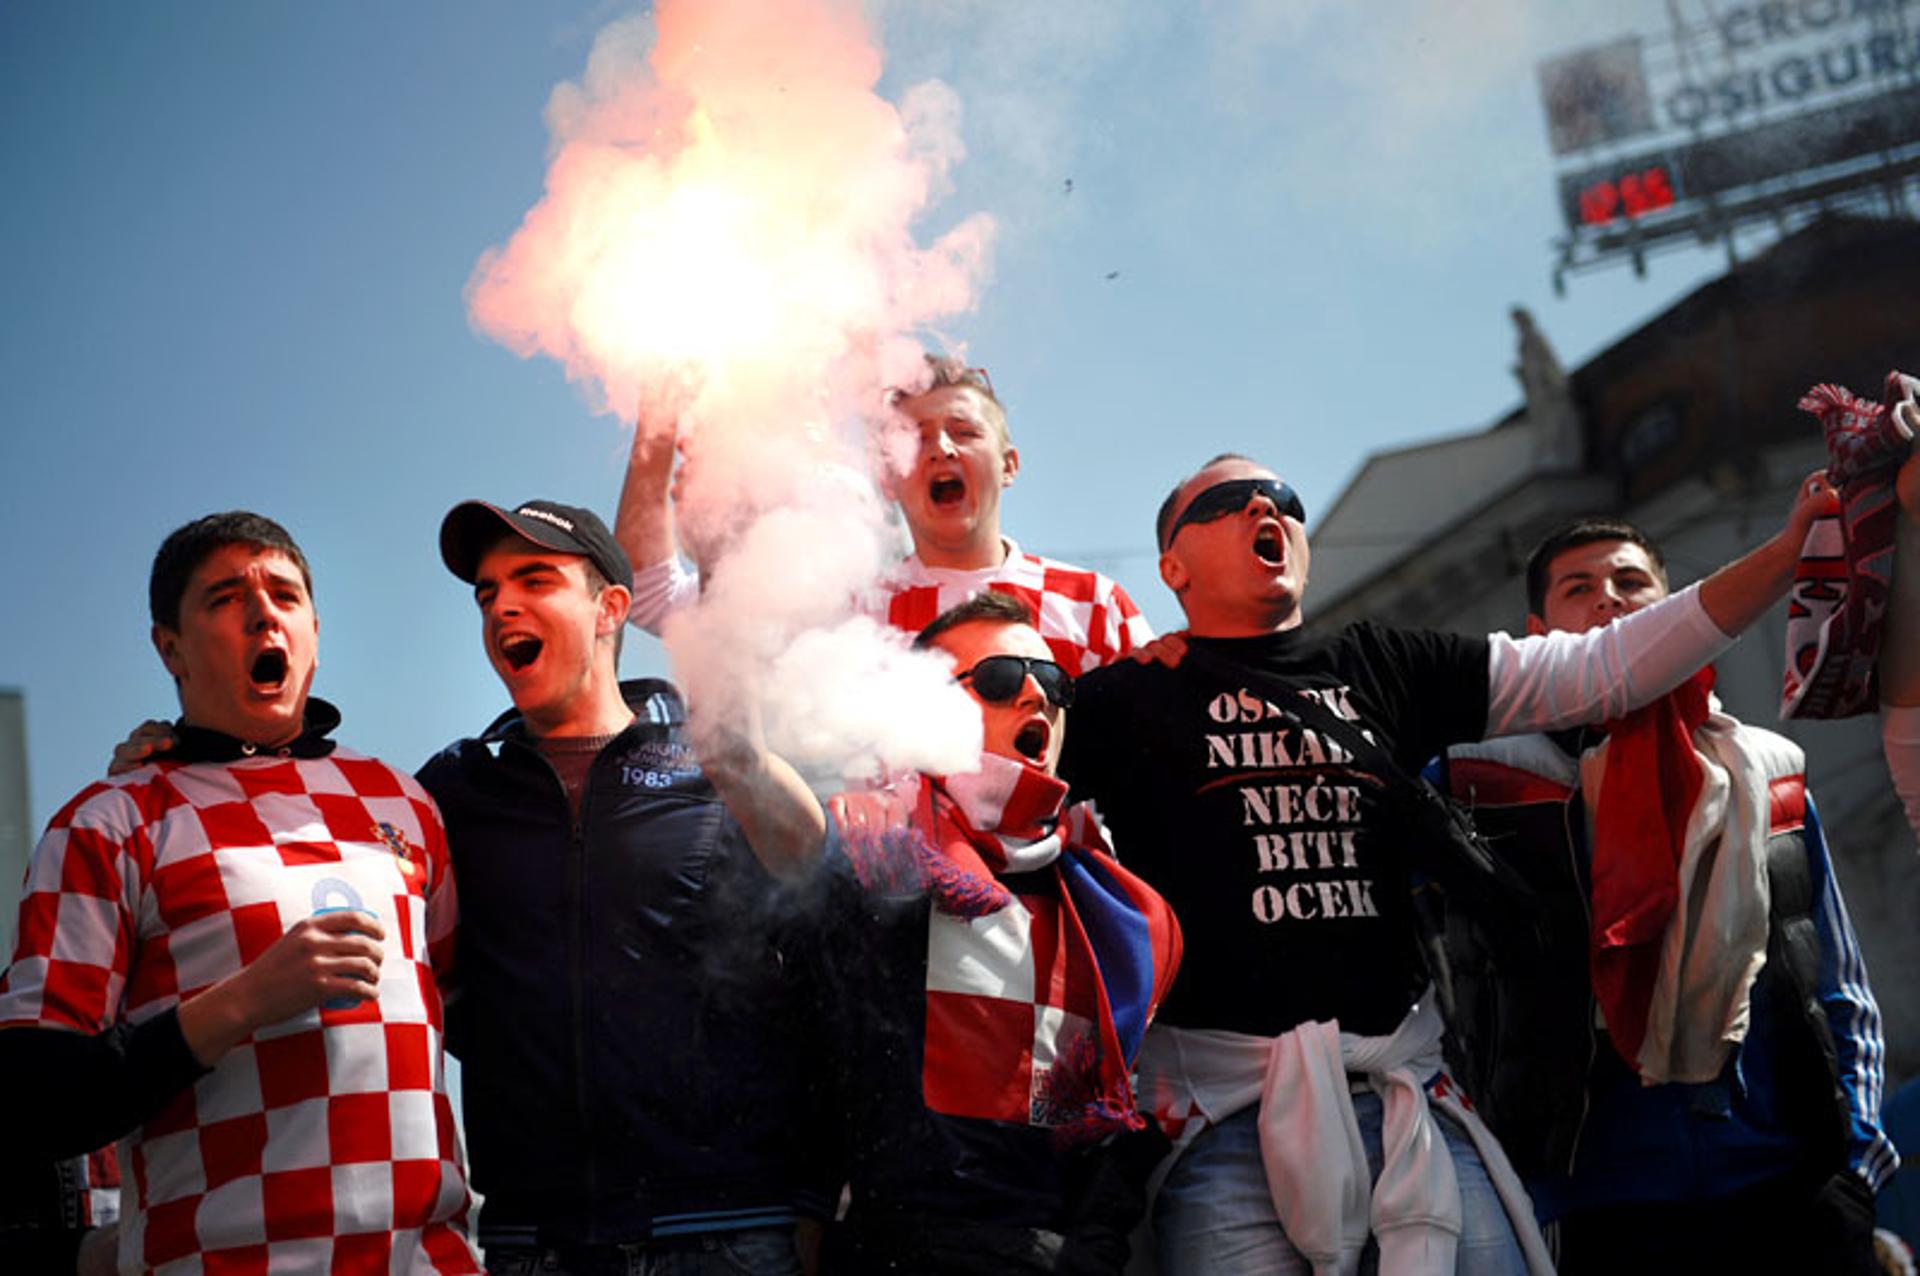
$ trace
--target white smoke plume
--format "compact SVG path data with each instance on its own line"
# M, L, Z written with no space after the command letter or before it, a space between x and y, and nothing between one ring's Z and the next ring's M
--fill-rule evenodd
M915 86L894 105L875 94L883 63L856 5L835 0L667 0L601 31L582 80L557 87L547 110L553 145L545 193L507 244L484 253L467 288L475 327L518 353L558 359L598 411L638 415L643 429L679 428L697 462L684 474L677 511L685 540L705 562L708 583L701 605L669 626L666 642L697 714L738 696L758 705L771 745L812 776L860 777L884 769L962 770L972 766L980 741L978 712L938 658L903 651L901 638L855 613L899 551L872 476L889 423L884 390L925 380L919 332L974 305L994 226L978 213L921 248L912 228L948 188L948 174L961 157L958 99L938 81Z

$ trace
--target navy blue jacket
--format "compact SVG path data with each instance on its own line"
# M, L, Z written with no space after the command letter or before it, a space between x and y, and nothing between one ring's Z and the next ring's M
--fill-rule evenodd
M455 995L448 1008L448 1045L460 1059L474 1186L484 1194L483 1238L494 1243L601 1243L791 1221L796 1198L794 1113L810 1108L794 1023L805 1006L776 888L693 759L678 693L666 682L642 680L621 685L638 718L596 756L576 822L557 772L529 741L517 713L504 714L479 738L458 741L430 760L418 774L445 816L460 903Z

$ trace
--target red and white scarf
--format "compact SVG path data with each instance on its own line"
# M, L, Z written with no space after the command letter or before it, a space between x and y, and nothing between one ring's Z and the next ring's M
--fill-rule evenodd
M983 755L980 771L948 777L915 777L891 792L842 794L832 802L856 870L867 889L897 892L922 888L931 896L923 1091L928 1107L943 1114L1049 1127L1067 1144L1142 1125L1128 1076L1147 1025L1171 985L1181 951L1180 929L1164 899L1116 862L1103 829L1087 804L1065 806L1066 786L1043 771L997 755ZM1015 894L1000 881L1003 876L1044 871L1054 875L1054 892Z
M1693 747L1692 735L1707 717L1714 671L1707 667L1667 695L1607 725L1607 758L1593 806L1590 970L1592 986L1614 1044L1626 1061L1634 1062L1645 1036L1650 1000L1659 971L1663 944L1680 897L1679 869L1686 852L1689 830L1706 778L1704 763Z
M1646 1084L1712 1081L1748 1030L1750 990L1766 956L1770 896L1763 849L1768 837L1800 826L1805 812L1803 765L1798 750L1782 737L1744 727L1711 704L1711 671L1707 669L1669 695L1609 726L1608 740L1581 759L1582 789L1597 796L1589 808L1592 821L1592 986L1614 1048Z
M1877 709L1876 667L1893 573L1894 533L1899 514L1894 478L1920 428L1920 380L1892 371L1887 379L1882 403L1874 403L1831 383L1814 386L1797 405L1820 418L1829 453L1828 478L1839 491L1838 504L1815 520L1805 540L1789 597L1782 718L1845 718Z

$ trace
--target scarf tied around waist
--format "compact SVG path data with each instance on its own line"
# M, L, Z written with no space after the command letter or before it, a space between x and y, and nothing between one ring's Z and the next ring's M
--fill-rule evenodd
M1155 1179L1155 1191L1184 1150L1208 1127L1256 1104L1261 1161L1277 1220L1291 1245L1312 1264L1316 1276L1353 1276L1369 1234L1378 1242L1380 1276L1415 1276L1453 1270L1465 1214L1453 1158L1434 1112L1447 1112L1474 1143L1518 1239L1528 1271L1546 1276L1554 1270L1525 1191L1496 1141L1441 1065L1442 1023L1430 989L1389 1036L1366 1036L1342 1032L1335 1021L1305 1023L1275 1037L1158 1026L1150 1034L1140 1062L1143 1096L1177 1143ZM1372 1176L1351 1099L1356 1077L1383 1100L1382 1165L1377 1179Z

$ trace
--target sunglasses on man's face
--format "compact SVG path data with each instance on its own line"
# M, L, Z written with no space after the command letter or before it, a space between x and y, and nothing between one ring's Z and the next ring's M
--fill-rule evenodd
M1192 523L1211 522L1241 512L1256 495L1266 496L1280 515L1289 516L1299 522L1305 522L1304 508L1298 496L1286 482L1272 478L1247 478L1224 481L1208 487L1195 496L1170 528L1162 548L1169 547L1182 527Z
M1027 677L1031 675L1050 704L1063 709L1070 707L1073 700L1074 680L1057 662L1045 659L1007 655L994 655L983 658L970 668L955 675L957 681L970 682L976 695L983 701L996 704L1012 701L1018 696Z

